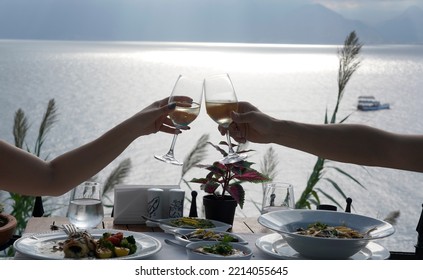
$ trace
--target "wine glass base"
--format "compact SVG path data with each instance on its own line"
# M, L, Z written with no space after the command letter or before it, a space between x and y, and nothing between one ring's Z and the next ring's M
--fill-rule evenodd
M173 157L166 154L167 155L161 156L159 156L155 155L154 157L159 160L161 161L175 165L182 166L183 164L184 163L179 161Z
M224 164L230 164L238 162L246 159L249 156L246 154L230 154L228 155L219 161Z

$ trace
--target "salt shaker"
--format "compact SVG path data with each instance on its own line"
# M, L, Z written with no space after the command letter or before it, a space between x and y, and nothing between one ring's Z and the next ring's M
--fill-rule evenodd
M169 218L176 218L183 217L184 201L185 195L185 191L181 189L170 189L169 192Z

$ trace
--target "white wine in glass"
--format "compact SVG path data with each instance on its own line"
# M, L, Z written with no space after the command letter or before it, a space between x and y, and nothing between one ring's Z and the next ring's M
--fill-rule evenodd
M226 128L232 123L231 112L234 111L236 112L238 108L238 100L231 80L228 74L220 74L205 79L204 85L205 99L207 114L218 124ZM224 164L234 163L246 159L246 154L239 154L234 151L230 140L229 131L226 135L229 148L228 155L221 160Z
M174 111L169 114L169 116L176 128L180 129L187 126L196 119L200 111L203 92L203 81L189 78L180 74L177 80L167 103L176 103L176 107ZM166 154L161 156L155 155L155 158L164 162L176 165L182 165L183 163L176 159L174 155L174 149L178 134L174 134L170 149Z

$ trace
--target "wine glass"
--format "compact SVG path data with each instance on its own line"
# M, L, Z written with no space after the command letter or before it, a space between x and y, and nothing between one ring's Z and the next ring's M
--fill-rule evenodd
M176 107L174 111L169 114L169 116L176 128L180 129L187 126L196 119L200 111L203 89L203 80L192 79L182 75L180 75L177 80L168 101L170 103L176 102ZM183 163L177 160L174 156L174 149L178 134L175 132L169 151L165 155L161 156L155 155L155 158L164 162L176 165L182 165Z
M238 107L238 100L231 80L228 74L219 74L205 79L204 85L205 99L207 114L217 123L225 128L228 128L232 121L231 114L232 111L237 111ZM227 164L238 162L244 160L247 156L244 154L239 154L234 151L231 142L229 133L227 130L226 134L229 151L227 155L221 161L222 163Z
M261 215L273 211L295 209L294 189L292 184L281 182L271 182L266 184L264 189L262 206Z

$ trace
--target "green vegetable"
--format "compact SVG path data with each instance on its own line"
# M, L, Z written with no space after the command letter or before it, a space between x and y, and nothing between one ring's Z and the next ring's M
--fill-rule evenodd
M126 236L127 241L131 244L136 244L135 238L131 235L127 237Z
M232 254L233 249L232 245L227 242L220 242L214 245L208 246L203 247L204 251L209 253L216 254L220 255L227 256Z

